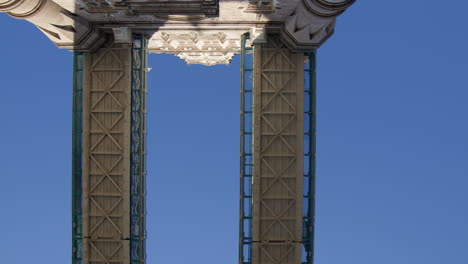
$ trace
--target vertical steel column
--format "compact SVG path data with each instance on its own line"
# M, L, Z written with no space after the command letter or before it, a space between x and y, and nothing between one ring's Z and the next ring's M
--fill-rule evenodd
M240 199L239 252L239 264L252 264L252 244L253 240L252 233L252 192L253 188L252 175L253 171L252 146L252 108L253 78L252 74L253 68L252 58L248 53L252 52L253 47L245 47L249 36L243 36L242 41L241 64L241 168ZM316 59L315 52L305 54L303 91L304 95L303 107L304 111L303 122L304 133L303 140L303 175L304 179L302 193L303 197L302 204L302 241L301 264L314 264L314 232L315 210L315 187L316 117ZM281 82L291 82L291 77L285 78L276 76L273 81L268 80L270 87L277 91L269 90L269 93L278 95L283 88ZM282 72L293 74L294 70L283 69L254 69L258 72L263 72L264 76L255 76L259 78L268 78L268 74ZM291 108L295 106L299 108L301 103L289 105ZM258 188L261 182L257 182L254 188ZM254 264L260 263L260 259L256 259ZM271 97L266 100L270 103L273 101ZM271 255L266 254L267 258L275 258ZM276 64L281 64L276 57ZM284 93L291 95L294 91ZM287 100L284 94L282 100ZM280 263L281 259L274 259ZM283 55L287 54L275 51ZM266 239L263 243L269 243ZM263 253L269 253L265 249ZM270 56L270 60L275 59ZM266 113L273 114L271 111ZM301 84L299 80L297 85ZM292 250L297 252L296 248ZM279 257L288 257L279 255Z
M253 91L252 78L252 47L247 47L248 35L242 35L241 63L241 106L240 125L241 129L240 134L240 141L241 145L240 150L240 208L239 231L239 264L251 264L252 221L252 172L253 168L252 153L252 95Z
M146 145L145 137L146 133L146 88L147 38L136 34L131 43L109 43L94 53L87 53L76 59L75 87L83 87L82 90L75 89L74 126L74 160L73 197L74 219L74 240L77 235L81 240L74 241L73 253L74 264L99 264L104 263L125 264L144 263L146 259L145 247L146 229L145 217L146 171L145 167Z
M131 118L131 83L132 67L131 63L132 49L130 44L108 43L96 52L85 54L83 104L83 179L82 183L83 223L83 264L99 264L103 263L126 264L130 263L130 154Z
M268 35L267 43L254 45L254 68L253 117L253 166L252 245L252 264L300 264L302 260L303 219L304 143L304 54L292 51L283 45L278 35Z
M309 61L305 64L304 75L304 132L304 200L303 205L304 209L303 228L303 238L302 240L305 256L302 256L302 264L313 264L314 260L314 234L315 212L315 189L316 157L316 56L315 51L311 53L304 54Z
M73 80L73 110L72 145L72 264L82 264L82 240L83 236L82 229L82 148L83 126L83 71L84 55L81 53L74 53Z
M145 239L146 235L145 222L145 158L146 154L145 141L146 84L147 40L145 36L135 35L131 43L108 43L96 52L85 54L84 71L83 106L82 190L83 260L81 264L99 264L103 263L124 264L144 263L146 258L145 253Z
M146 95L147 90L146 85L147 53L147 40L146 36L136 35L133 40L132 54L131 109L132 113L131 120L131 141L130 146L131 150L130 175L131 179L130 183L131 187L131 221L130 225L131 235L130 241L131 253L131 264L146 263L146 250L145 246L146 236L146 203L145 205L146 194Z

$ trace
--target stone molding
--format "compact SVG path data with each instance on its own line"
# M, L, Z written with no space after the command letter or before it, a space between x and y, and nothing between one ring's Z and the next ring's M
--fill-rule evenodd
M275 12L276 10L276 0L246 0L247 7L245 11L246 12L264 13L268 13Z
M106 0L80 0L82 1L77 1L80 8L84 9L88 12L93 13L100 13L119 12L123 10L128 11L128 14L143 13L158 14L156 13L175 14L203 14L209 16L216 16L218 13L218 1L214 0L191 0L181 3L177 1L147 1L147 2L139 0L116 0L112 1Z
M298 51L307 51L314 50L321 45L333 34L337 16L345 11L347 7L353 4L355 0L330 1L322 0L302 0L298 5L295 11L286 18L281 35L282 41L292 49Z
M211 28L211 29L199 31L179 30L175 29L156 32L150 39L148 47L150 53L171 53L185 60L189 64L200 64L209 66L217 64L229 64L231 59L235 54L240 53L240 37L245 30L231 30Z
M63 8L52 0L7 0L0 3L0 12L7 12L8 15L18 19L24 19L34 24L52 41L60 48L65 48L79 51L84 50L88 51L97 49L105 40L98 30L94 29L93 25L86 20L78 16Z
M131 34L142 34L150 36L149 51L155 53L171 53L182 58L190 64L228 64L233 56L240 52L240 40L242 34L251 32L251 39L264 42L265 32L279 34L282 41L290 49L297 52L306 52L315 50L333 34L337 16L344 12L356 0L184 0L182 6L181 1L101 0L0 0L0 12L6 12L16 18L25 19L33 23L59 47L77 51L94 51L104 43L106 35L113 35L118 43L129 43Z

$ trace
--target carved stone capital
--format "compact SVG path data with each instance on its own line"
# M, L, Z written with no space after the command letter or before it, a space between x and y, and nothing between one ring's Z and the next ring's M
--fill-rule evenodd
M281 34L282 39L291 49L299 51L308 51L316 49L323 43L333 34L336 18L340 14L346 10L346 8L353 4L356 0L302 0L298 5L295 11L287 17L284 23L284 27Z
M46 3L46 0L31 0L27 1L23 0L8 0L4 1L0 1L0 12L7 12L10 16L21 19L26 19L33 16L41 10Z
M7 12L8 15L18 19L24 19L34 24L52 41L61 48L73 49L79 51L85 51L94 50L100 46L105 40L102 36L89 22L65 9L53 1L49 0L0 0L0 12Z
M0 0L0 12L6 12L14 17L27 20L33 23L59 47L77 51L94 51L105 42L104 35L109 36L114 35L114 41L118 43L130 43L132 34L143 34L149 36L149 51L155 53L171 53L184 59L190 64L228 64L233 55L240 52L240 40L242 35L250 32L250 40L255 44L267 42L266 34L279 34L282 41L290 49L297 52L306 52L315 50L333 34L336 17L347 9L356 0L182 0L162 0L158 1L134 0Z
M356 1L354 0L308 0L304 1L305 5L313 12L320 16L336 16L342 13L351 5Z

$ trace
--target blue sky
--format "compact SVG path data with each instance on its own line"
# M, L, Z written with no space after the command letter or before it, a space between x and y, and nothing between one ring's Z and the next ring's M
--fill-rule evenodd
M448 1L422 0L366 1L360 0L338 19L335 35L318 52L318 94L316 264L415 264L468 264L468 62L467 1L458 0ZM239 57L234 58L231 66L188 66L175 56L151 54L148 59L153 70L149 73L148 198L148 263L187 264L237 264L238 214L239 127ZM0 262L12 264L37 263L59 264L70 263L71 131L72 53L57 48L31 24L0 14L0 169L0 235Z

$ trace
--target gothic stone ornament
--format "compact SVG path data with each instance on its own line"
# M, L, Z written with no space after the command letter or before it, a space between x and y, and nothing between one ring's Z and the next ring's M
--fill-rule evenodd
M347 9L355 0L184 0L183 4L177 0L156 0L150 1L136 0L0 0L0 12L8 12L11 16L32 22L59 47L80 51L92 51L101 46L107 35L123 43L131 41L123 35L142 34L149 36L149 51L156 53L172 53L184 59L189 63L211 65L222 63L227 65L234 54L240 53L240 37L246 33L254 33L253 41L268 41L262 37L267 33L279 34L281 39L291 50L301 52L314 50L333 34L336 17Z
M336 16L345 11L355 0L303 0L297 7L295 11L285 20L285 24L281 35L283 40L291 49L301 51L309 51L317 48L333 34L336 20Z
M204 31L198 32L194 31L173 30L169 31L164 31L155 33L149 43L149 51L155 53L171 53L185 60L189 64L199 64L211 66L217 64L229 64L231 59L236 53L240 53L240 39L237 37L243 32L231 31L226 33L230 34L228 35L222 31L217 32L213 30L209 31Z

